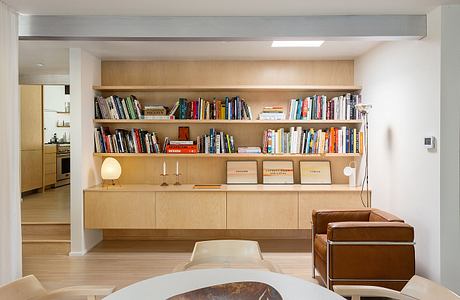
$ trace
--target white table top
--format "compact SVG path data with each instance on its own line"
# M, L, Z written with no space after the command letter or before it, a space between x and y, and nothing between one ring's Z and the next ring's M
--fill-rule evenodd
M251 281L262 282L271 285L280 293L284 300L299 300L303 299L328 300L343 300L344 298L321 286L303 280L298 278L282 274L264 271L245 269L198 269L188 271L172 273L152 278L138 282L122 289L104 298L104 300L132 300L130 299L143 300L166 299L173 296L205 287L221 284L244 281Z

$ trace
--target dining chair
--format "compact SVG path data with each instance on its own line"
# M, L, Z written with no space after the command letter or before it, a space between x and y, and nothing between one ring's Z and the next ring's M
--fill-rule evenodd
M196 242L194 248L192 255L188 263L177 266L173 271L184 271L194 266L202 264L223 264L225 265L239 263L250 263L264 267L273 272L282 273L281 269L275 264L264 259L257 241L243 240L212 240L210 241L206 241Z
M334 291L340 295L346 297L351 297L352 300L359 300L363 297L382 297L400 300L431 300L435 299L450 300L459 300L460 297L448 289L434 282L420 276L414 275L403 288L401 292L381 287L371 286L334 285Z
M23 300L60 300L65 299L68 297L73 297L78 296L85 297L89 300L96 300L96 297L106 296L112 293L115 287L111 286L76 286L68 287L52 291L47 291L34 275L29 275L19 279L10 283L0 286L0 299Z

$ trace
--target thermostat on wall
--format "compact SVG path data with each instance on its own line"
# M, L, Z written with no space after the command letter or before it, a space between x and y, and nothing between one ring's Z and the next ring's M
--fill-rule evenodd
M435 137L433 136L429 137L425 137L424 140L424 144L425 148L430 149L434 149L435 147Z

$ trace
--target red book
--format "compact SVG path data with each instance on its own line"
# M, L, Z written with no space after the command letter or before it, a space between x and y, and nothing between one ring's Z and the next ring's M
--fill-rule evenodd
M135 130L134 128L136 139L136 145L139 153L140 153L144 152L142 151L141 142L139 134L139 130L136 128Z
M197 153L197 145L167 145L166 148L166 153L168 153L172 154L177 153L190 154Z

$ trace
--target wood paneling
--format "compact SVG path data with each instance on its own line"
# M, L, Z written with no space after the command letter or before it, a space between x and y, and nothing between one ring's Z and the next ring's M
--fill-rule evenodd
M102 62L102 85L231 85L312 85L354 85L353 61L278 61L258 60L256 61L106 61Z
M339 192L301 192L299 196L299 228L304 229L311 229L311 217L313 209L344 209L363 208L363 206L360 197L360 192L347 192L343 193ZM365 197L364 193L363 197Z
M41 148L37 150L25 150L21 151L21 191L23 192L28 191L42 187L42 152Z
M227 194L227 228L232 229L298 229L298 193L266 192L256 193L235 192Z
M198 193L190 192L158 192L156 195L156 210L157 228L162 229L226 229L226 200L225 193L213 192L202 192Z
M43 145L43 114L42 91L42 86L38 85L20 85L21 111L21 150L33 150L42 149Z
M150 229L155 228L155 193L143 192L134 193L124 192L85 192L85 228L125 228Z

